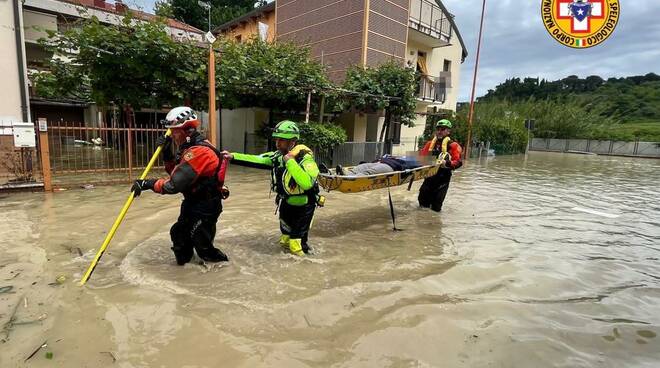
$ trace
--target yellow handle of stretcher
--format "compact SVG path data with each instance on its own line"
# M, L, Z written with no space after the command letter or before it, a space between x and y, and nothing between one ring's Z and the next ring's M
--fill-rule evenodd
M80 286L84 286L91 276L101 258L113 237L116 231L122 222L135 197L134 196L134 192L132 191L126 201L100 248L97 252L94 258L79 283ZM146 167L139 178L140 180L144 180L155 163L162 150L162 146L158 146ZM171 131L169 128L164 135L167 137L171 136Z

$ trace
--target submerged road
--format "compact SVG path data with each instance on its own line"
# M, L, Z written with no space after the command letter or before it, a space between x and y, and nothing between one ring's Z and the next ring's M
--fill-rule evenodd
M0 366L133 367L652 367L660 366L660 247L660 160L572 155L532 152L529 157L510 155L472 162L454 176L442 215L416 208L417 182L410 193L402 186L392 191L401 232L391 232L386 190L355 194L328 193L326 207L318 211L310 238L315 254L302 260L281 252L277 244L278 222L266 172L231 167L228 182L232 191L220 221L215 244L230 256L230 264L210 267L194 264L177 268L170 250L168 229L178 215L179 198L145 193L137 199L86 288L79 288L76 283L102 241L127 195L127 188L118 186L47 194L13 194L0 197L0 286L13 286L11 291L0 294L0 326L10 327L0 335ZM23 361L46 340L48 344L27 362ZM61 285L54 280L62 274L66 278Z

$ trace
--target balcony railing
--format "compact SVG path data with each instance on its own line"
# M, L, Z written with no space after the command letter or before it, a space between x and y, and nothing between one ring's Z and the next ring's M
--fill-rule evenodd
M423 101L441 104L446 101L447 93L448 90L451 86L451 76L450 72L441 72L440 76L436 77L425 75L420 75L417 93L417 98Z
M437 5L427 0L411 0L409 24L410 27L430 37L449 43L452 36L452 27L447 14Z

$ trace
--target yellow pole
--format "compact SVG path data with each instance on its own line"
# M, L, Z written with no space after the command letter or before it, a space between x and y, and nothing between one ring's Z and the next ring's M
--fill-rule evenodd
M79 283L80 286L84 286L91 276L104 252L108 246L114 235L124 218L134 199L134 192L132 191L129 196L114 223L97 253ZM152 156L147 166L139 178L140 180L144 180L155 163L162 150L162 146L159 146ZM170 136L172 130L168 129L164 136Z

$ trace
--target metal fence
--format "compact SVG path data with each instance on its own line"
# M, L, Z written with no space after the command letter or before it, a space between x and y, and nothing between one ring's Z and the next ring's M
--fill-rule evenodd
M446 101L447 87L449 87L446 77L438 76L440 77L435 77L427 75L421 75L419 82L417 86L417 97L425 101L430 101L434 102L443 103Z
M129 181L135 178L146 166L153 153L157 147L155 143L157 137L163 134L164 130L155 124L131 128L107 127L89 127L79 123L63 122L49 124L48 133L51 171L54 183L64 185L71 185L81 183L95 183ZM155 166L156 170L163 168L163 163L160 157Z
M382 156L385 152L385 142L347 142L329 149L323 150L314 149L314 156L317 163L323 163L329 166L342 165L353 165L363 161L370 162ZM264 138L259 133L245 133L244 148L243 152L251 154L259 154L274 149L272 142L269 146L269 140ZM416 138L412 138L408 141L400 143L408 143L407 147L414 147Z
M431 1L425 0L412 0L410 4L410 13L409 23L410 27L435 38L450 42L452 35L452 30L451 23L442 9Z
M634 157L651 157L660 158L660 142L642 142L608 141L575 139L552 139L534 138L530 143L530 150L537 151L569 152L590 153L606 155L631 156Z
M329 166L344 165L355 165L362 161L371 162L383 155L385 151L385 142L347 142L328 150L315 152L315 158L318 163L323 163Z

